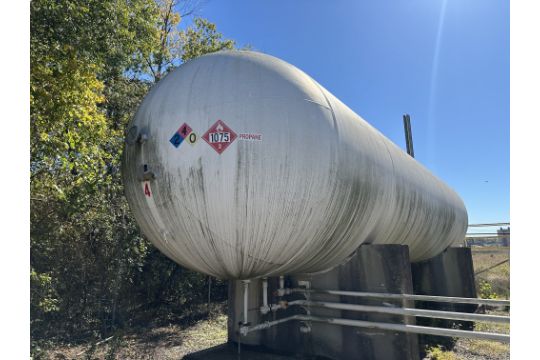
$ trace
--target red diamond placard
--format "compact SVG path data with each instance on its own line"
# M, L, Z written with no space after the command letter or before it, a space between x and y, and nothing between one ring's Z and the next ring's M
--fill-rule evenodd
M218 120L215 124L211 126L208 130L202 137L214 150L220 154L237 138L237 134L225 124L222 120Z

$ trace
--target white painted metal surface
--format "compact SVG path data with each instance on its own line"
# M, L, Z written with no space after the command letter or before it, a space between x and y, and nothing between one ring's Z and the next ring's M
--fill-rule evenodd
M124 160L124 175L127 199L144 234L167 256L186 267L221 278L247 279L262 276L317 272L340 264L362 243L409 245L411 261L424 260L439 254L457 239L463 238L467 227L467 215L463 202L456 193L302 71L279 59L256 52L231 51L207 55L191 61L173 71L157 84L145 98L129 128Z

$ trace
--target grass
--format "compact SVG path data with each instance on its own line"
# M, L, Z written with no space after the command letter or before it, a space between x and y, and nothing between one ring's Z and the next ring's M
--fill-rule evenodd
M487 283L497 298L505 299L509 299L510 295L510 263L507 262L492 269L484 272L481 271L488 268L509 258L509 247L473 247L472 251L475 273L481 272L480 274L476 275L477 290L480 295L481 293L481 286Z
M227 342L227 316L222 313L216 313L208 319L202 320L190 326L184 327L177 324L171 324L167 326L157 326L115 334L114 338L107 342L99 345L91 344L87 346L65 346L52 349L47 352L45 359L124 359L159 360L180 359L186 354L221 344Z
M184 338L183 344L186 349L198 350L211 347L223 343L227 342L227 316L222 314L213 320L200 322L197 326L189 329Z
M467 349L467 352L476 355L486 358L491 359L504 359L509 353L509 345L490 341L480 340L465 340L462 346Z
M433 360L459 360L459 359L455 353L451 351L447 351L443 349L440 347L433 347L429 349L428 349L425 360L426 359Z
M464 339L459 339L453 352L456 357L455 359L477 360L484 359L496 360L509 359L510 353L510 345L492 341ZM510 299L510 264L507 262L503 264L475 276L478 295L482 297L506 299ZM509 248L497 247L473 247L472 251L475 274L509 258ZM475 331L503 333L509 334L511 325L503 323L484 323L478 322L475 327ZM508 311L497 309L488 309L485 314L504 315L509 315Z
M510 345L506 343L502 343L491 341L482 340L460 339L456 345L456 353L460 355L474 355L481 358L494 359L509 359ZM505 323L476 323L475 331L489 332L504 333L508 334L510 330L510 325ZM497 315L508 315L508 312L491 310L486 312L487 313Z

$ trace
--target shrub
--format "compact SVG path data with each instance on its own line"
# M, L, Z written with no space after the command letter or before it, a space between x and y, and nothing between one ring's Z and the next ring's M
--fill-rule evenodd
M458 358L455 353L454 353L450 351L446 351L440 346L436 346L438 347L432 347L427 350L427 354L426 358L428 359L435 360L458 360Z

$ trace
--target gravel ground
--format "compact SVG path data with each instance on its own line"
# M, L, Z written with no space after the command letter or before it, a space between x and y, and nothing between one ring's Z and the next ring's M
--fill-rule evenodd
M501 299L509 298L510 292L510 263L506 263L484 272L482 270L487 269L509 258L509 247L473 247L472 252L475 272L482 272L476 276L477 288L480 294L480 286L483 282L487 282L490 288L488 292ZM510 345L491 341L460 339L457 343L453 351L444 352L444 360L506 360L510 359ZM477 323L475 330L478 331L504 333L508 334L510 330L509 324L486 323ZM508 311L498 310L492 310L485 312L489 314L509 316Z
M465 339L460 339L456 344L454 352L458 357L459 359L468 360L505 360L510 359L510 345L492 341ZM508 334L510 329L509 324L489 323L477 323L475 331L504 333ZM497 310L493 310L485 312L488 314L508 316L508 312Z

